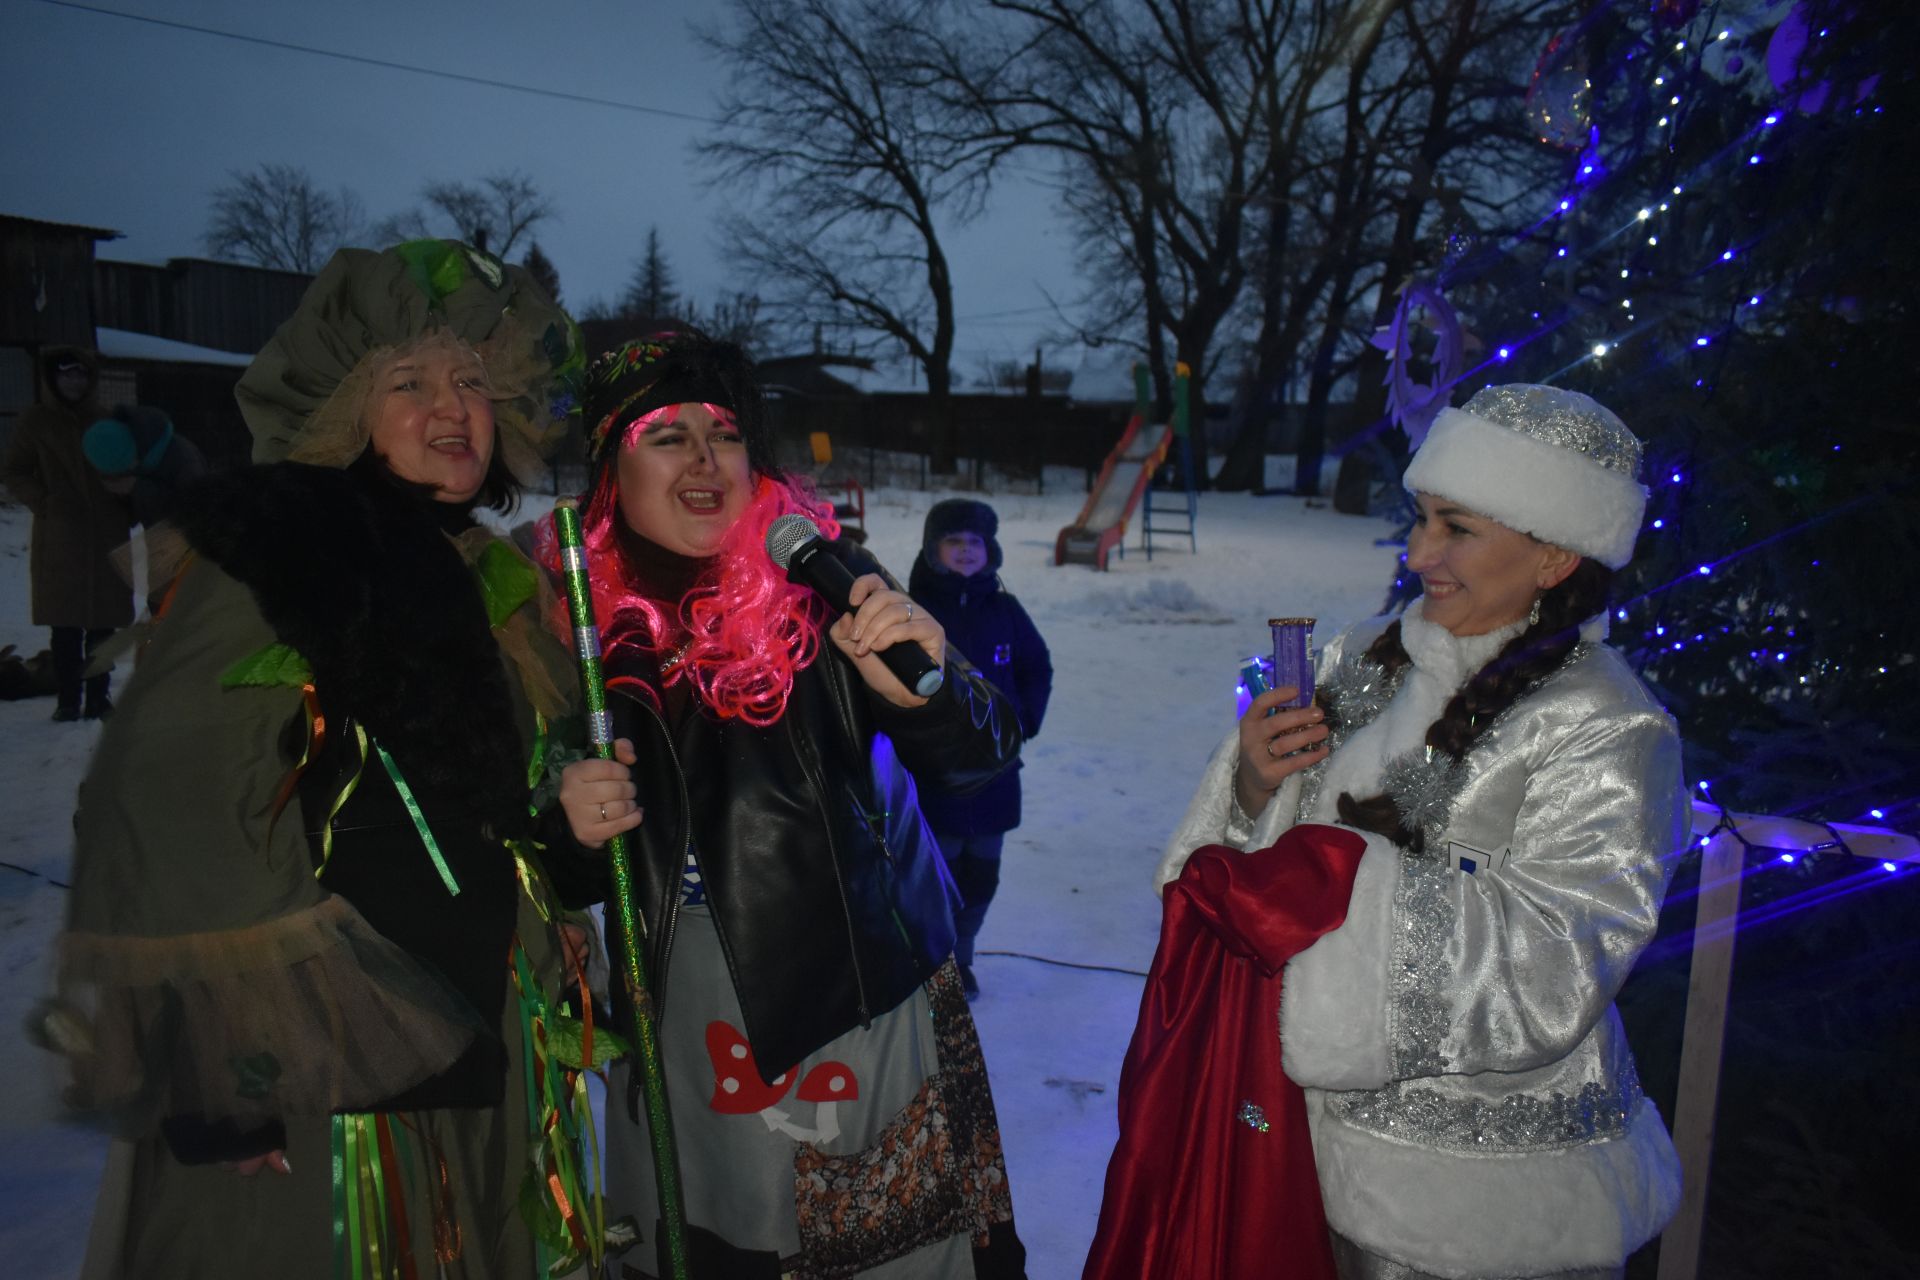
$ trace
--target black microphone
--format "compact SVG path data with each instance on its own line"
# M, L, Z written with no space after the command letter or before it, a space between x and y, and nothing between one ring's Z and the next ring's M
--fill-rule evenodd
M787 514L774 519L766 535L766 549L773 562L786 572L789 581L809 586L839 613L854 611L848 597L856 579L847 566L829 551L817 525L802 514ZM922 697L931 697L944 684L944 673L917 643L902 642L874 652L907 689Z

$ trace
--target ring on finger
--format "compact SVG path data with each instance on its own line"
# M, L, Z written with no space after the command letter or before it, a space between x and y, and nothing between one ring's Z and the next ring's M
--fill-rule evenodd
M602 822L605 822L609 820L606 806L604 802L599 804L599 815Z
M906 621L912 621L914 614L914 606L913 601L909 600L906 607Z
M1265 748L1266 752L1270 758L1274 759L1278 758L1277 754L1274 749L1274 739L1269 739L1265 744Z

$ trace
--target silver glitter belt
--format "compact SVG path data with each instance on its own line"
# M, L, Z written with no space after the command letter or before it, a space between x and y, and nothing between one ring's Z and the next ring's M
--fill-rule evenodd
M1517 1092L1493 1104L1481 1099L1450 1097L1425 1084L1401 1084L1379 1090L1327 1094L1328 1112L1343 1121L1387 1138L1425 1146L1488 1153L1498 1153L1563 1148L1623 1137L1643 1096L1637 1073L1628 1065L1616 1083L1589 1082L1572 1096L1557 1091L1544 1096Z

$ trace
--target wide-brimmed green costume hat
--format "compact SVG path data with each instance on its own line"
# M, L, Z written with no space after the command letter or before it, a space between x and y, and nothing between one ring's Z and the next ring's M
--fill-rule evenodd
M296 310L255 358L237 385L236 398L253 437L255 462L292 461L343 468L366 451L369 436L361 415L376 372L383 360L424 340L447 336L475 349L485 366L501 459L518 481L533 480L573 414L585 357L578 329L525 270L454 241L418 240L381 251L340 249L316 277Z

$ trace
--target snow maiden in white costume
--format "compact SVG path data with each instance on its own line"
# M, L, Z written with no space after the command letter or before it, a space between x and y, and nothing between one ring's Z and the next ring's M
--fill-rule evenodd
M1660 1232L1679 1202L1679 1164L1656 1107L1642 1094L1613 998L1654 931L1672 856L1684 842L1688 815L1676 726L1616 651L1603 644L1610 573L1629 561L1644 508L1639 441L1606 409L1574 391L1521 385L1490 388L1441 415L1405 475L1420 508L1407 557L1425 592L1401 618L1363 622L1331 642L1320 658L1320 697L1331 753L1303 772L1288 750L1322 736L1314 711L1265 716L1269 694L1217 751L1157 875L1164 887L1195 848L1212 843L1263 849L1297 821L1346 824L1367 838L1345 923L1286 964L1279 1023L1286 1074L1306 1088L1316 1161L1341 1275L1349 1280L1618 1276L1627 1255Z

